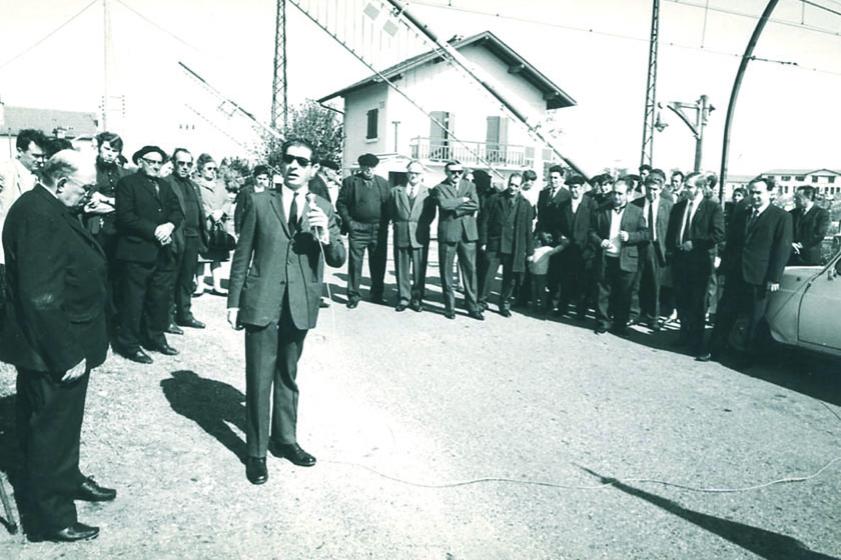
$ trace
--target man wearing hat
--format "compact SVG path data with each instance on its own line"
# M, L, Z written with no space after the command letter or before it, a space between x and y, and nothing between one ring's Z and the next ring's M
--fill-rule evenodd
M386 265L388 230L388 205L390 194L389 184L384 178L374 175L374 169L380 160L370 152L359 157L360 172L344 180L336 202L337 210L342 220L342 229L348 236L349 253L348 270L347 307L353 310L360 300L359 288L362 272L362 262L367 248L371 281L370 298L374 303L383 303L384 279Z
M118 234L116 257L120 274L120 306L119 329L114 341L114 350L130 360L145 364L151 363L153 359L141 349L141 344L148 349L167 355L178 354L177 350L168 345L164 333L169 325L169 307L176 269L176 252L173 246L173 232L184 218L179 202L169 183L159 178L159 171L167 157L162 149L156 146L145 146L133 155L132 160L139 168L138 172L120 179L116 188L116 223Z

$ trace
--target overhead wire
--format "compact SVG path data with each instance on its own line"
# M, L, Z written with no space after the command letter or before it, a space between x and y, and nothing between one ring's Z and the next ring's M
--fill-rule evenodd
M64 22L31 45L19 53L0 64L0 70L1 70L27 54L55 35L99 1L97 0L93 0Z
M841 12L832 9L821 5L816 3L809 0L799 0L805 5L809 5L815 7L833 14L841 16Z

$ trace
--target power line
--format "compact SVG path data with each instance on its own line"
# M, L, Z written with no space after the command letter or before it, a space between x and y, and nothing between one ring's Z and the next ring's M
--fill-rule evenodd
M202 50L159 24L139 11L121 0L116 0L119 4L160 31L174 39L180 43L202 54L206 54Z
M0 64L0 70L11 64L28 53L53 36L81 15L95 4L99 0L92 0L92 1L75 14L60 25L30 46L11 58Z
M841 16L841 12L832 9L807 0L801 0L802 3L808 5L821 9L833 14Z

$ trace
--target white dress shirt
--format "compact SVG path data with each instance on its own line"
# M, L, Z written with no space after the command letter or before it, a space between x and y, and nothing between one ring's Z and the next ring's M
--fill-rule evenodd
M625 205L617 213L616 209L610 209L611 220L609 234L609 239L611 246L606 249L606 255L610 257L619 257L623 243L620 237L621 223L625 210Z

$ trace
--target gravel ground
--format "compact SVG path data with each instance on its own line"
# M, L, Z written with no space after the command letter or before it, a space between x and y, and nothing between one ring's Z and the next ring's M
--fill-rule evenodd
M82 444L83 470L119 490L118 500L106 505L79 504L80 520L102 527L99 540L71 545L32 543L0 531L0 558L357 559L742 559L818 559L841 557L841 459L810 480L736 493L700 493L658 483L650 479L706 488L743 488L789 477L812 475L841 453L841 373L838 362L786 350L767 365L742 372L665 350L675 334L635 331L629 340L594 333L573 322L548 321L518 314L508 320L491 311L483 324L460 314L454 322L443 318L436 285L427 311L395 313L392 308L363 302L352 312L343 306L343 288L308 338L300 369L301 391L299 441L320 460L315 468L303 469L270 457L268 484L256 488L247 482L238 456L243 455L243 335L225 326L224 299L207 294L195 300L195 313L209 328L169 339L182 353L171 358L156 354L153 366L141 366L113 356L91 379ZM0 468L15 480L18 457L13 432L14 372L0 364ZM334 288L345 283L343 271L333 277Z

